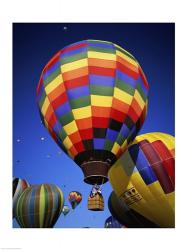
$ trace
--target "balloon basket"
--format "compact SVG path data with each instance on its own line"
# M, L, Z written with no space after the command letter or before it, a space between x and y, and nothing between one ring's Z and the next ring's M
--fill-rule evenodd
M104 209L104 200L102 194L98 194L98 193L92 197L89 196L88 201L88 210L97 211L103 211Z

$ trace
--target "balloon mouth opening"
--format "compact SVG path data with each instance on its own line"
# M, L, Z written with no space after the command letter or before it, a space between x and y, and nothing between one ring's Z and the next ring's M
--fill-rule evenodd
M108 172L111 166L106 162L98 161L89 161L87 162L82 164L81 167L82 170L84 174L84 182L91 185L97 184L101 185L107 182L108 180Z
M105 183L108 182L108 178L107 176L95 175L90 175L92 176L87 176L84 178L84 182L88 184L93 185L94 182L94 184L98 184L100 185Z

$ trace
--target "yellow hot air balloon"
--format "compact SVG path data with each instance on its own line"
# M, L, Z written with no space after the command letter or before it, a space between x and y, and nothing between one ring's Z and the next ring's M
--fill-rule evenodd
M109 171L109 179L115 192L120 199L126 203L129 207L161 227L175 227L175 184L175 158L174 154L175 146L174 137L168 134L156 132L154 133L149 133L137 136L133 142L122 156Z

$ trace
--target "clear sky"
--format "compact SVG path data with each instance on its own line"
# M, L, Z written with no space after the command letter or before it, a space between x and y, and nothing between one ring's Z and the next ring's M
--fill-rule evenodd
M102 190L105 200L105 211L101 212L94 212L87 210L87 198L92 187L83 182L83 175L80 168L60 150L41 123L38 110L36 103L36 89L42 69L54 54L68 44L87 39L92 39L110 41L120 45L134 55L139 62L146 76L150 86L149 98L148 115L140 133L154 132L158 131L168 133L174 135L174 115L175 77L174 69L175 65L174 50L175 45L174 36L174 24L133 24L91 23L85 24L81 23L39 24L13 24L13 176L25 179L32 184L53 183L60 187L64 193L65 197L65 204L70 205L67 199L69 191L76 190L82 193L83 199L79 206L65 217L61 215L55 226L59 228L88 227L102 228L105 221L110 215L107 205L108 198L112 190L110 183L103 185ZM19 227L14 219L13 223L14 227Z

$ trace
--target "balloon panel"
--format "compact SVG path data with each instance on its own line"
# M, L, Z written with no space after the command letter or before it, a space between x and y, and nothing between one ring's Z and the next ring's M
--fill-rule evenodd
M21 227L26 228L46 228L53 227L56 222L62 211L63 206L64 202L64 197L62 192L57 186L53 185L44 184L42 185L35 185L28 188L23 192L18 201L16 209L16 219Z
M109 172L109 178L114 190L119 197L131 208L155 223L162 227L174 227L174 208L175 186L175 164L174 151L175 147L174 142L174 137L161 133L150 133L136 137L133 143L124 154L116 163Z
M143 123L147 112L147 105L148 85L143 72L136 59L129 53L117 45L110 42L90 40L86 40L68 46L57 53L44 68L37 89L37 99L43 122L51 135L61 148L79 165L84 162L95 158L102 161L109 159L112 163L123 153L126 148L128 143L133 140Z

